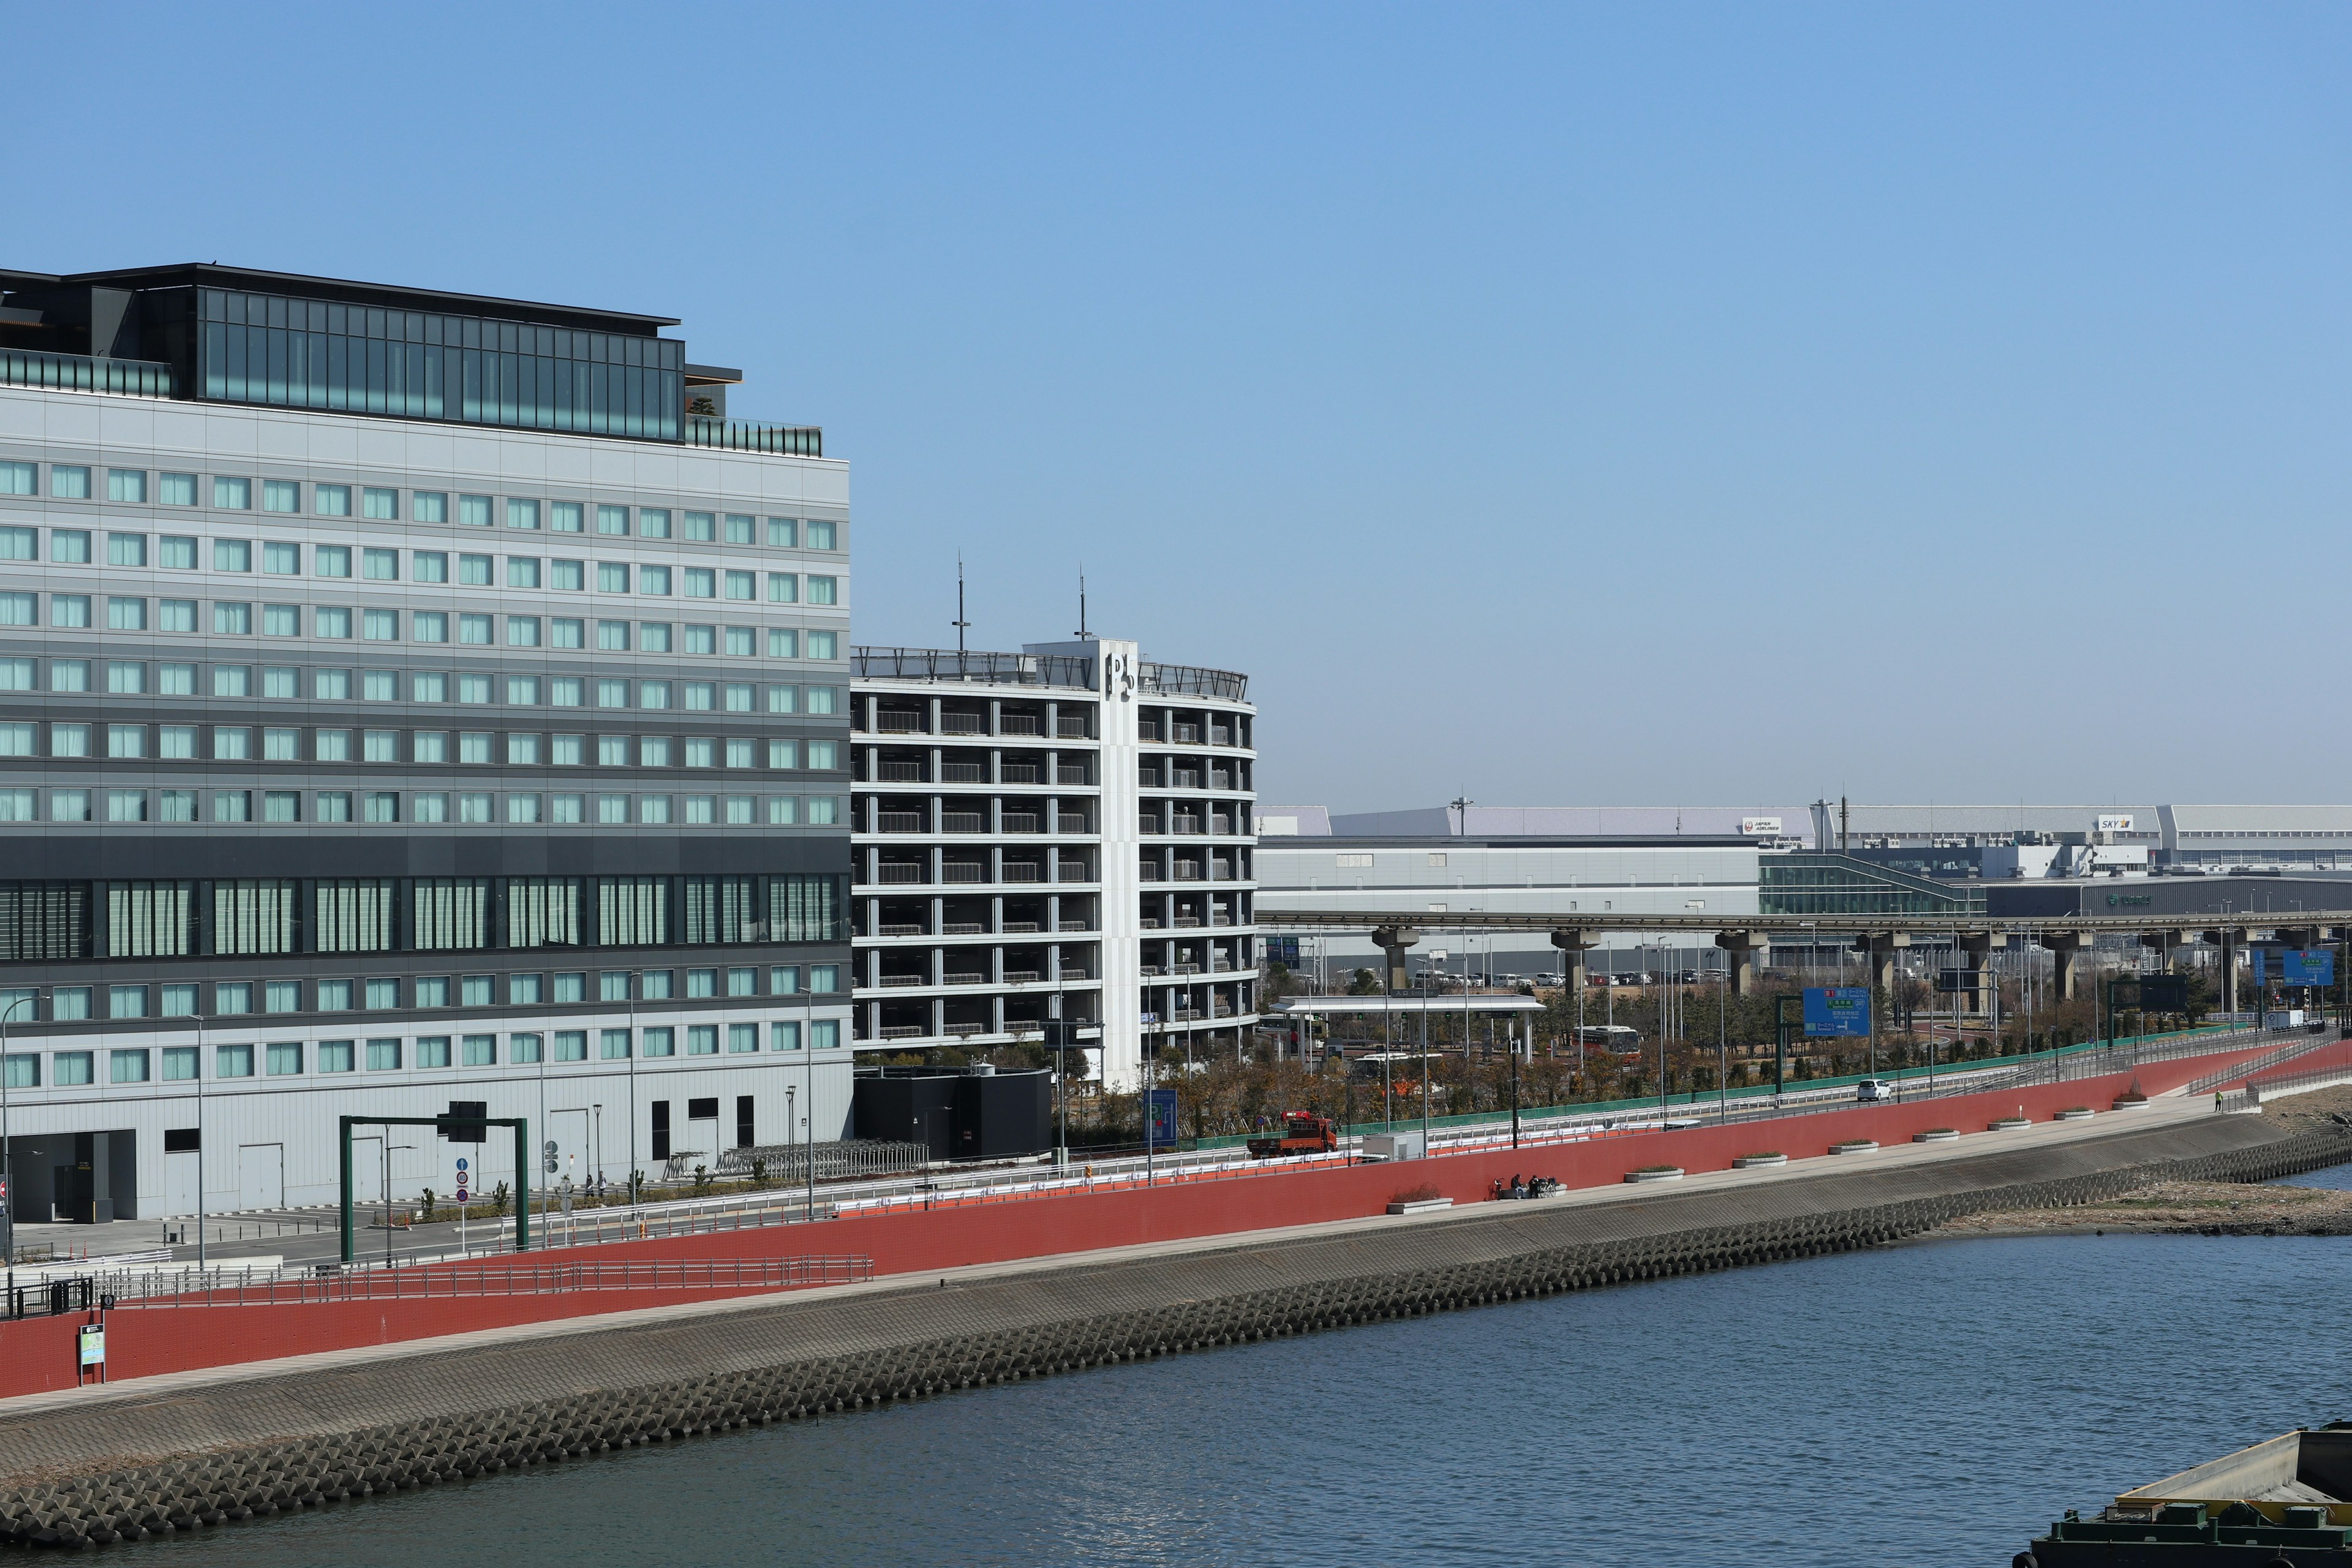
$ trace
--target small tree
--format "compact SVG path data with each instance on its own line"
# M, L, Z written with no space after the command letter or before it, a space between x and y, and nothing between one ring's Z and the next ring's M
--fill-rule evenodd
M511 1192L508 1183L501 1181L495 1187L489 1196L490 1212L493 1215L502 1217L508 1214L511 1199Z
M436 1217L436 1194L431 1188L425 1188L422 1193L421 1211L418 1217L422 1223L432 1223Z
M707 1165L697 1164L693 1173L693 1185L695 1193L698 1195L706 1191L710 1182L710 1175Z

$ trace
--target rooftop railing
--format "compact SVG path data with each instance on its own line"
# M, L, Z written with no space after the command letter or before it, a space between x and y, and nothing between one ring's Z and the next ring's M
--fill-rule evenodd
M1236 701L1245 700L1248 677L1239 673L1211 668L1144 662L1140 667L1140 686L1145 692L1203 696Z
M173 366L164 363L11 349L0 350L0 384L159 397L174 396L175 380Z
M941 649L855 647L850 650L853 678L1003 685L1038 685L1092 689L1093 661L1066 657Z
M688 416L685 422L685 444L689 446L782 455L820 458L824 455L822 427L777 425L732 419Z

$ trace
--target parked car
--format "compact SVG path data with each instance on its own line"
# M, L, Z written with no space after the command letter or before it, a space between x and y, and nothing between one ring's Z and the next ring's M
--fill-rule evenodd
M1897 1099L1897 1086L1894 1081L1873 1079L1864 1079L1856 1085L1856 1098L1858 1102L1891 1102Z

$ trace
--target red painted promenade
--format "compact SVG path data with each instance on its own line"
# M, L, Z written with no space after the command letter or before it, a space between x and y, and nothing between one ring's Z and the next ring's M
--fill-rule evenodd
M1736 1156L1771 1148L1796 1159L1824 1155L1833 1142L1867 1139L1890 1147L1938 1126L1981 1133L1995 1118L2021 1113L2038 1122L2076 1104L2103 1110L2136 1079L2152 1095L2276 1047L2268 1041L2061 1084L1896 1105L1859 1106L1759 1123L1638 1133L1579 1143L1444 1156L1403 1165L1335 1167L1151 1187L1043 1195L963 1207L853 1215L834 1222L621 1243L582 1251L600 1260L869 1256L879 1277L1377 1215L1398 1192L1429 1185L1460 1204L1486 1200L1494 1182L1517 1173L1554 1175L1572 1188L1612 1185L1636 1167L1670 1163L1695 1173L1726 1170ZM678 1303L735 1294L730 1290L586 1291L583 1293L119 1310L106 1320L111 1381ZM0 1323L0 1398L74 1386L74 1332L92 1313ZM2298 1068L2352 1062L2352 1041L2292 1065Z

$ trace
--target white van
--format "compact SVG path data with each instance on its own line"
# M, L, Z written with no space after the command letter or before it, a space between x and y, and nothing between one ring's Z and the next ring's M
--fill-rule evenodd
M1897 1085L1895 1081L1864 1078L1856 1086L1856 1098L1858 1102L1892 1102L1897 1099Z

